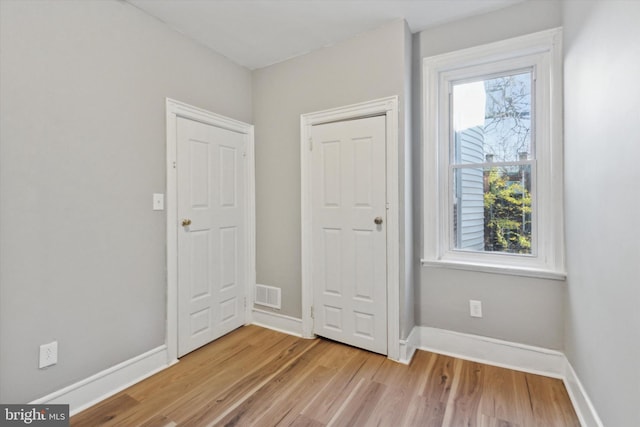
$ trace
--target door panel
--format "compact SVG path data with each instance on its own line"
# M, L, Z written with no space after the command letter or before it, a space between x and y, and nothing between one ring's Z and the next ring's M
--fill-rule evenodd
M244 221L244 193L245 167L243 154L246 143L245 135L183 118L177 118L178 217L180 222L190 220L189 225L179 226L178 233L178 356L183 355L219 337L244 324L244 264L246 260L242 259L245 228Z
M312 277L315 334L380 353L387 354L386 239L386 174L385 170L386 140L385 117L381 116L313 126L311 133L313 144L312 157ZM381 225L373 222L378 216L382 221Z

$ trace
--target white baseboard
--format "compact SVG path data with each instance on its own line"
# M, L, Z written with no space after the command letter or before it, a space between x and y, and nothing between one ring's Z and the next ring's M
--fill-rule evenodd
M163 345L130 359L87 378L34 401L30 404L70 404L70 415L73 415L152 375L177 362L168 363L167 345Z
M558 378L563 378L566 358L563 353L553 350L475 335L467 334L446 330L421 326L419 330L420 349L487 364Z
M582 426L586 426L603 427L603 424L577 375L569 361L567 359L564 380L565 387L566 387Z
M411 361L415 352L420 346L420 330L418 327L414 327L409 335L406 340L400 340L399 346L400 352L400 358L397 362L408 365Z
M407 350L407 359L402 363L409 363L412 355L411 349L413 345L418 349L501 367L562 379L564 383L580 421L583 427L602 427L602 423L588 396L566 356L561 352L553 350L485 337L423 326L416 326L412 331L404 346Z
M302 320L293 317L259 309L253 307L252 314L252 324L285 333L291 335L302 337Z

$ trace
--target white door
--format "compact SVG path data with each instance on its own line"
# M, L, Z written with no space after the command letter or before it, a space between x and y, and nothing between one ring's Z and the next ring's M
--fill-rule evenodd
M312 214L312 271L314 334L387 355L386 191L385 157L386 153L386 120L384 116L373 117L312 126L311 130L312 144Z
M245 222L245 159L246 135L183 118L177 118L177 146L178 252L178 357L183 355L243 325L245 321L244 301L245 277L244 243L246 230Z

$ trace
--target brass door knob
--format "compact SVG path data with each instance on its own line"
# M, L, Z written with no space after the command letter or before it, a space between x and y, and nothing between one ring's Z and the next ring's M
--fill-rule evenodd
M183 219L181 224L182 224L183 228L184 227L191 225L192 221L189 219Z
M383 223L383 218L381 217L377 217L374 219L374 223L377 225L379 225Z

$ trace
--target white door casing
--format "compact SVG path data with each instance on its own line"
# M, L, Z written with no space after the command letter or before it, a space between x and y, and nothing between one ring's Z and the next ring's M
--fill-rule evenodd
M399 151L398 142L398 98L395 96L301 115L301 165L302 261L302 336L309 338L314 337L314 321L312 314L315 285L313 279L314 262L313 258L312 217L312 189L313 179L311 134L313 126L340 121L383 115L385 119L386 141L386 158L385 162L386 176L386 251L386 303L387 356L393 360L400 360L400 289L399 220L399 189L398 160Z
M253 134L253 126L172 100L167 99L167 269L168 276L167 343L170 364L178 357L250 321L250 309L255 281L255 244ZM182 226L183 220L190 220L190 224Z
M387 355L386 240L385 116L364 118L316 125L311 128L312 147L311 151L312 175L312 238L314 333L338 341Z

